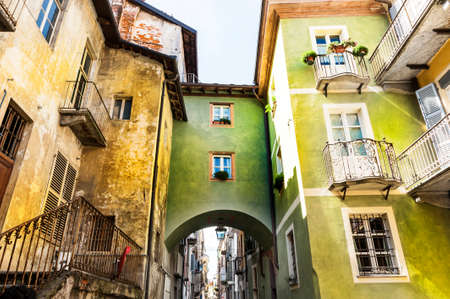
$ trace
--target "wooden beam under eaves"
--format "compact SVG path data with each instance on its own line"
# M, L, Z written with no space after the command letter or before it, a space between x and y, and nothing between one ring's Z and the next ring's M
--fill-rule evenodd
M430 67L426 64L407 64L407 67L413 70L428 70L429 68Z
M433 31L434 32L438 34L446 35L450 34L450 27L443 27L439 28L434 28Z

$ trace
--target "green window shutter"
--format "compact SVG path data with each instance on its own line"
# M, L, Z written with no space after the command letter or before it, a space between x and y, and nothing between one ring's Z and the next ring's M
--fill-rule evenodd
M445 115L444 109L443 109L439 94L433 82L432 83L416 91L416 93L423 116L428 129L432 127L442 119Z

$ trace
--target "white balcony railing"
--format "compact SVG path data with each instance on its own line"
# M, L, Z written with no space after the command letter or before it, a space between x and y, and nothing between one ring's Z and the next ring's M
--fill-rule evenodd
M326 170L329 181L330 190L342 186L349 186L353 184L358 184L362 185L367 183L368 187L372 188L372 183L376 182L382 185L394 187L401 184L400 172L397 164L395 152L392 144L385 141L378 141L366 138L356 140L327 144L323 151L323 156Z
M404 0L403 4L379 43L369 60L372 66L373 73L375 77L375 81L379 79L382 72L389 66L415 29L424 15L435 1L436 0Z
M361 57L356 57L351 53L347 51L343 53L323 55L319 55L315 60L314 65L316 81L317 82L323 79L332 79L344 75L351 75L356 77L365 78L369 79L369 76L365 60Z
M443 119L420 137L398 156L398 162L404 183L408 191L409 191L420 185L436 175L447 169L450 165L450 114L447 114Z

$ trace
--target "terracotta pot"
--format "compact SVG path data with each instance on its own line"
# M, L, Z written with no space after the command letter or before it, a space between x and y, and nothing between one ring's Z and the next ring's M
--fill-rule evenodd
M335 54L336 53L344 53L346 49L344 46L340 45L338 46L337 46L333 48Z
M314 64L314 57L313 56L309 56L308 58L307 56L307 64L310 65Z

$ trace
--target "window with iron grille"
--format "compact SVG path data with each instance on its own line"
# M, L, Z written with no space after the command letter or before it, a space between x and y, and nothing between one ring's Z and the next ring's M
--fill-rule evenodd
M287 253L288 263L289 281L289 285L292 287L298 286L299 282L297 267L297 260L296 251L295 240L294 229L293 225L291 225L286 232L286 237Z
M384 275L384 274L395 275L399 274L399 269L396 262L394 246L391 235L388 219L386 214L350 214L349 216L356 257L358 262L359 276Z
M13 160L14 160L21 140L26 123L26 120L10 105L7 109L0 128L0 151L7 156Z

